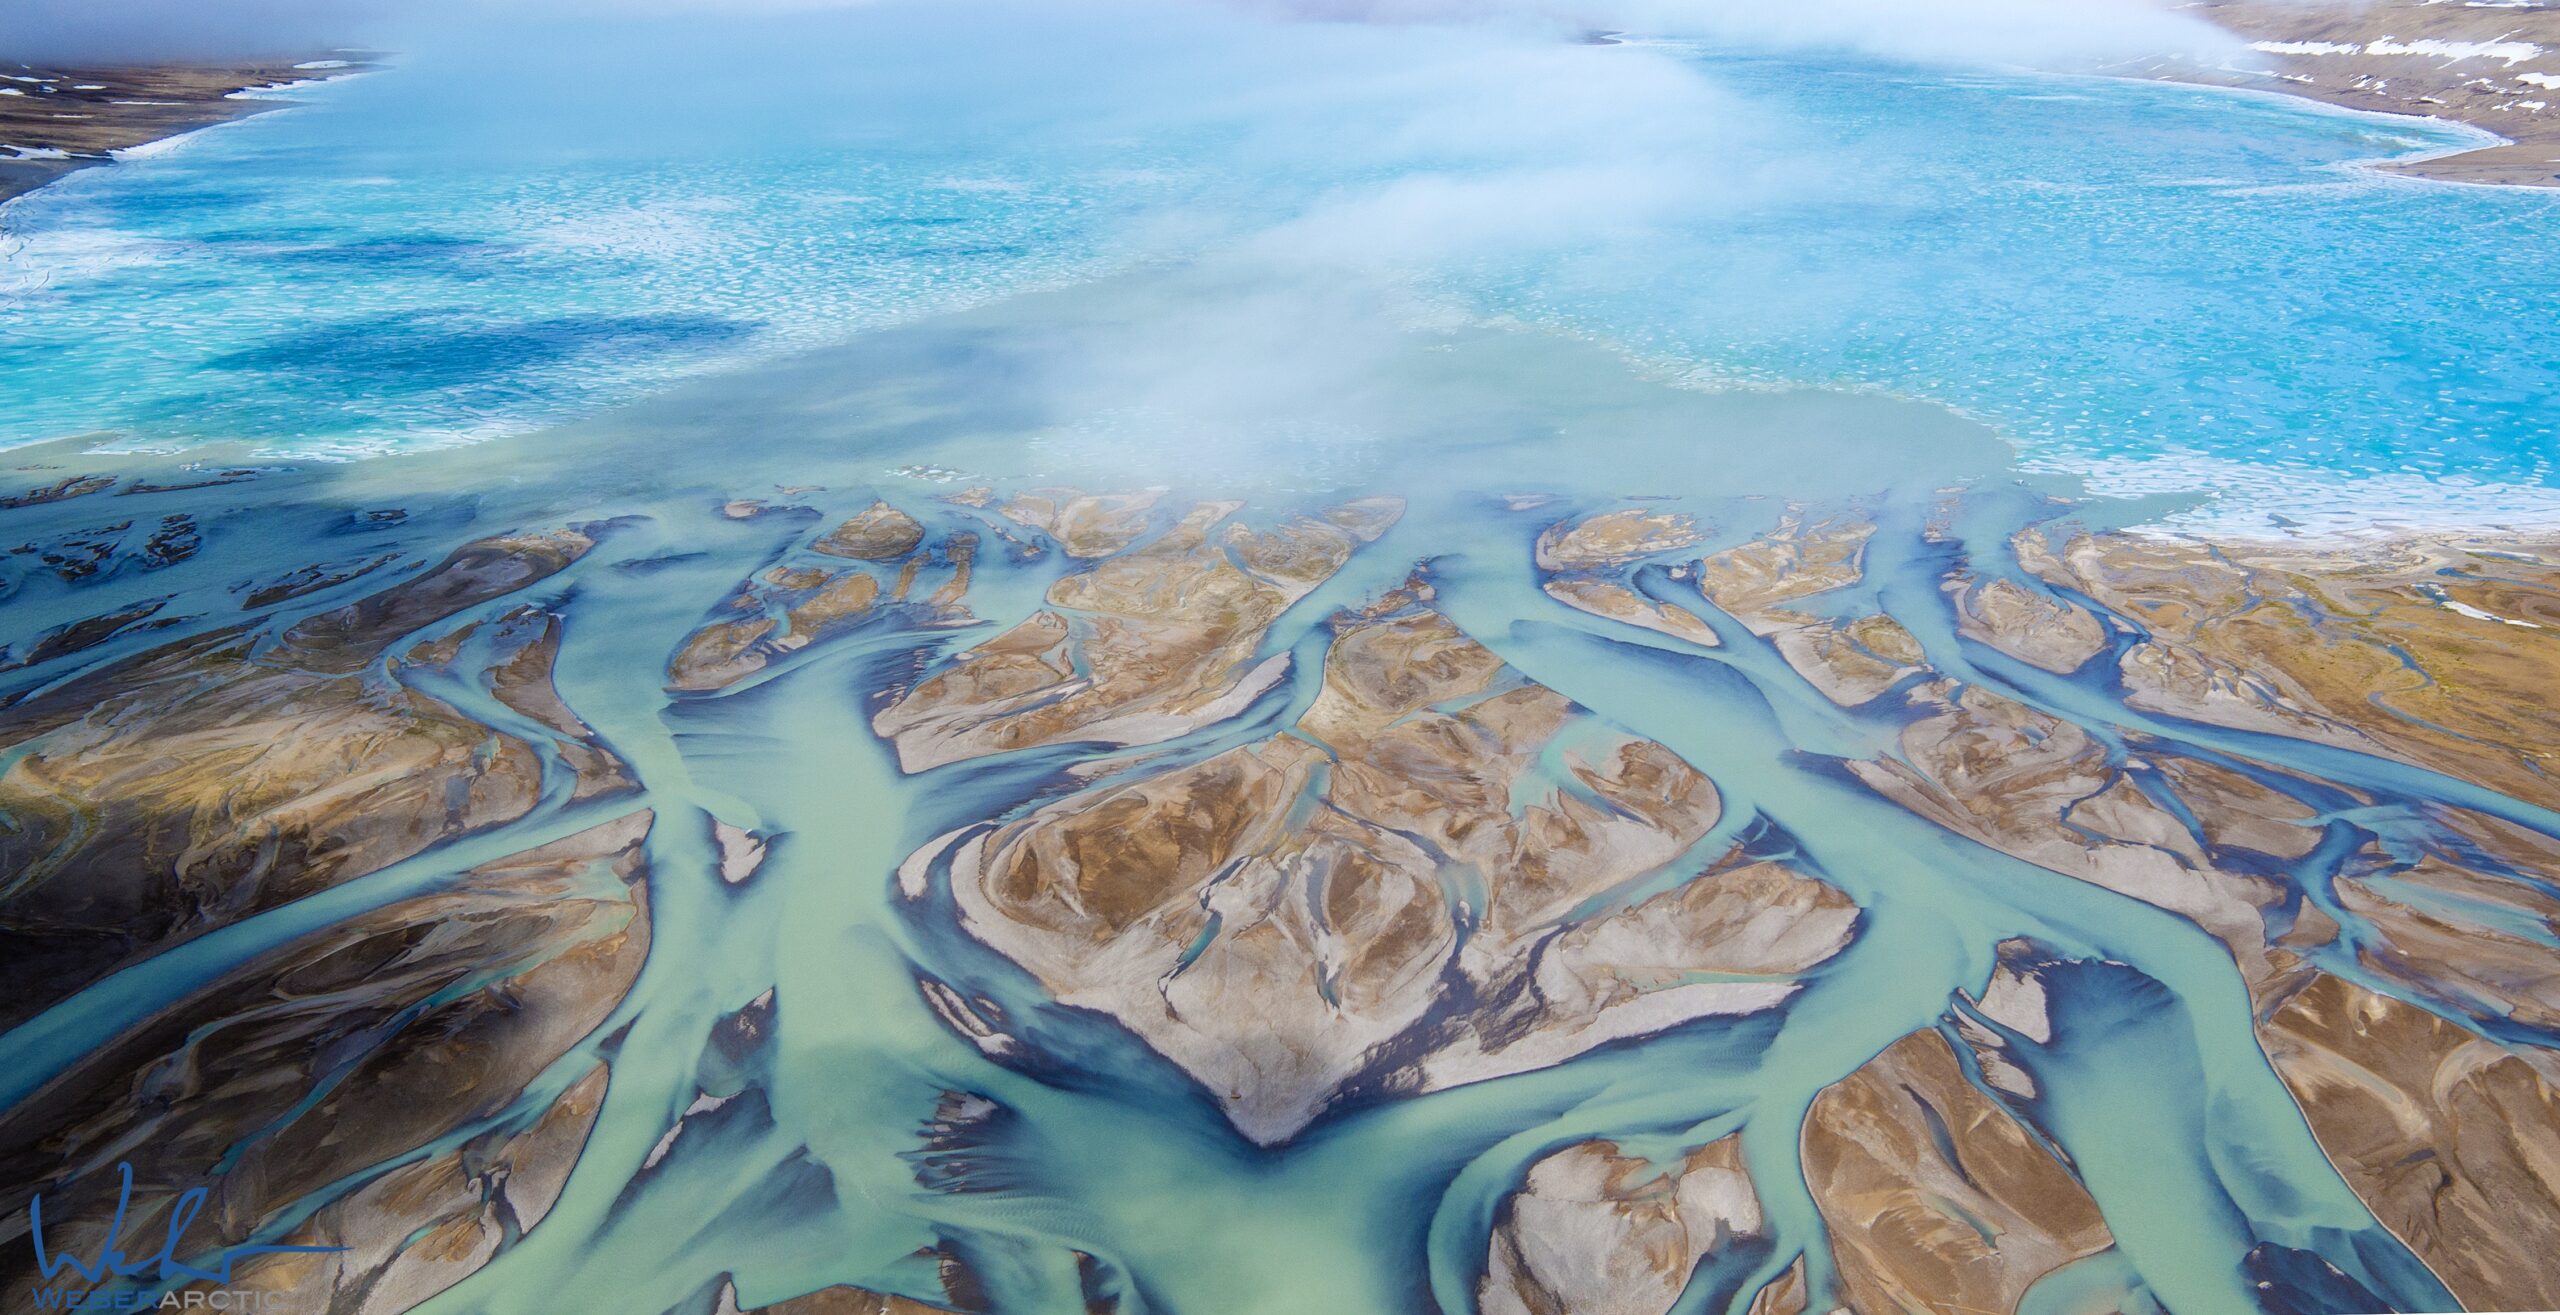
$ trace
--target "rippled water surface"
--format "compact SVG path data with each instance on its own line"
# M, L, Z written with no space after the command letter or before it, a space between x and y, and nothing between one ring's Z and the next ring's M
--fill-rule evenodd
M2556 379L2546 328L2560 313L2560 262L2537 240L2560 203L2544 193L2406 183L2345 162L2459 143L2465 130L2153 83L1959 74L1637 45L1574 52L1582 64L1685 68L1700 84L1613 154L1557 129L1489 150L1436 131L1431 116L1484 93L1413 47L1468 38L1313 29L1273 39L1189 20L1156 37L1075 35L1116 78L1085 83L1040 66L1005 24L943 32L894 14L872 22L865 49L822 67L759 56L748 39L704 38L698 58L671 59L645 32L569 71L511 48L421 54L383 74L284 94L309 106L217 130L16 203L6 225L0 380L16 398L0 434L13 443L104 430L133 445L239 437L291 452L375 449L524 429L641 395L670 377L1253 233L1343 242L1481 312L1567 326L1699 378L1872 386L1949 403L1998 424L2038 464L2105 471L2127 488L2249 487L2262 510L2317 517L2326 501L2287 494L2307 474L2363 480L2362 507L2514 514L2547 509ZM1430 177L1444 197L1379 190L1356 224L1326 209L1400 174ZM1456 260L1377 225L1404 205L1429 246L1451 228ZM1510 230L1470 247L1470 190ZM1563 230L1625 224L1602 243L1556 241L1519 197Z
M1467 1309L1497 1205L1538 1155L1589 1136L1668 1156L1737 1130L1758 1168L1772 1236L1680 1309L1735 1309L1799 1253L1827 1284L1820 1218L1792 1158L1814 1094L1984 986L2003 941L2024 937L2117 975L2053 1003L2060 1040L2034 1049L2041 1118L2107 1215L2115 1247L2048 1280L2028 1309L2225 1312L2346 1307L2267 1304L2258 1257L2305 1255L2402 1310L2447 1306L2447 1293L2339 1179L2259 1048L2230 953L2182 917L1969 842L1862 787L1842 765L1887 755L1916 714L1897 699L1840 707L1728 617L1715 649L1603 624L1541 594L1529 547L1558 518L1652 497L1699 517L1706 552L1768 532L1795 503L1878 526L1861 581L1815 609L1898 616L1937 671L2090 728L2110 764L2156 750L2206 758L2314 801L2338 843L2457 804L2552 833L2547 811L2384 757L2131 711L2107 673L2041 674L1960 637L1940 584L1954 568L2017 577L2010 537L2088 490L2231 491L2230 523L2541 514L2548 505L2560 293L2551 196L2411 184L2349 163L2464 140L2452 130L2160 85L1743 56L1677 45L1543 46L1462 33L1175 17L1098 34L1048 10L931 21L896 6L831 27L824 51L775 54L771 32L607 35L576 69L515 48L442 48L33 195L0 212L0 440L79 437L172 456L42 458L158 473L216 453L255 479L38 504L10 522L30 543L94 533L99 514L187 516L201 554L77 582L31 570L7 601L12 639L154 599L169 630L120 633L70 666L238 623L265 642L375 583L243 608L243 583L377 555L411 570L482 534L585 525L595 550L478 617L525 605L563 617L559 694L631 767L638 794L580 803L552 787L526 818L219 930L103 980L0 1039L0 1095L19 1098L110 1034L291 939L645 804L653 942L631 997L526 1099L530 1109L602 1055L612 1094L559 1207L442 1308L651 1312L733 1281L750 1305L837 1283L931 1296L930 1246L965 1257L1000 1311L1078 1311L1100 1284L1129 1314L1300 1315ZM1316 698L1332 621L1428 563L1437 607L1514 673L1678 754L1716 783L1725 811L1701 851L1740 844L1834 883L1861 907L1858 938L1778 1009L1409 1099L1364 1089L1281 1145L1247 1140L1194 1078L1097 1011L1065 1007L958 923L937 837L1288 731ZM1029 615L1076 562L999 541L1005 522L946 497L977 481L1244 499L1251 525L1351 496L1403 497L1404 518L1257 643L1286 674L1235 718L1171 734L1145 758L1066 742L905 774L869 718L919 671ZM668 658L742 586L878 496L984 543L963 629L878 628L793 650L718 692L670 693ZM704 1110L707 1035L769 989L782 1004L744 1095ZM917 984L948 982L1004 1019L1022 1050L992 1055L937 1018ZM1006 1114L929 1153L917 1135L947 1092L970 1092ZM780 839L750 883L722 881L711 819ZM435 694L498 720L469 650L456 663ZM2264 874L2297 908L2342 859ZM2090 525L2181 514L2167 499L2084 508ZM1522 792L1569 793L1568 771L1542 762ZM2304 954L2359 975L2352 937Z

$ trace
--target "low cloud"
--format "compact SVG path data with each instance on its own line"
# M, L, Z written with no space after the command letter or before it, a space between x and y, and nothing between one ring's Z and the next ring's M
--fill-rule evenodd
M1494 23L1585 32L1608 31L1702 38L1736 46L1794 50L1835 50L1923 62L2066 68L2162 54L2209 55L2236 47L2231 36L2165 0L1225 0L1249 9L1313 20L1413 23Z
M1696 37L1737 46L1803 50L1843 50L1910 60L2067 68L2153 55L2185 53L2208 57L2233 48L2232 40L2206 22L2158 0L1609 0L1190 0L1301 20L1538 29L1553 34L1608 30ZM675 17L736 18L860 7L875 0L15 0L0 39L0 60L43 62L272 57L407 39L459 26L498 27L566 18L594 22ZM1117 9L1096 5L1097 21L1110 21Z
M165 60L249 60L316 55L345 45L362 44L378 22L391 14L396 0L10 0L6 17L0 19L0 63L132 63Z
M1702 0L1636 0L1611 7L1622 25L1632 29L1690 34L1741 44L1793 49L1842 50L1915 61L2069 68L2162 54L2206 56L2237 48L2238 41L2202 19L2153 0L1789 0L1738 5Z

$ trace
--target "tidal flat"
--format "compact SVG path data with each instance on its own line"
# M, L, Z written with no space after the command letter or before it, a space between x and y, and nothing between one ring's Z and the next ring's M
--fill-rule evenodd
M336 1246L246 1259L228 1282L357 1311L1221 1312L2339 1312L2560 1306L2559 791L2553 786L2560 542L2521 534L2261 541L2162 534L2163 501L2100 498L1948 409L1866 393L1675 388L1600 346L1535 330L1457 325L1385 293L1290 293L1177 267L928 318L537 434L337 464L246 450L104 455L75 440L9 453L0 685L0 921L11 1028L0 1040L1 1302L35 1280L23 1237L39 1192L52 1246L146 1252L197 1188L191 1247Z

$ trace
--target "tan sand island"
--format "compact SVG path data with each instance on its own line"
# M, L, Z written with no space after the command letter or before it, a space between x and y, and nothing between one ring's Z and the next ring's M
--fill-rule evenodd
M1865 912L1832 883L1734 848L1657 895L1606 898L1696 844L1724 810L1716 783L1660 743L1612 726L1496 657L1441 610L1427 562L1396 587L1320 618L1290 611L1394 528L1405 504L1386 492L1245 526L1241 500L1168 505L1159 490L983 489L810 525L783 561L742 564L736 593L668 656L669 689L715 700L836 647L980 621L971 563L990 550L1065 566L1036 612L870 691L871 726L913 772L1048 744L1102 743L1093 782L926 844L896 878L911 900L947 879L960 927L1071 1004L1108 1014L1199 1081L1247 1138L1282 1142L1357 1088L1396 1098L1534 1070L1693 1019L1773 1011L1864 932ZM325 1183L351 1184L284 1238L352 1251L254 1260L234 1286L333 1290L348 1310L402 1310L475 1272L544 1218L590 1132L610 1067L555 1064L629 992L651 940L643 839L672 820L630 803L639 783L553 682L564 616L538 598L611 530L566 528L479 540L429 568L254 642L246 626L146 651L0 709L9 993L19 1017L118 966L534 814L544 792L587 803L458 881L289 938L103 1044L0 1119L1 1204L22 1229L31 1190L83 1245L103 1237L100 1162L136 1158L139 1240L193 1187L215 1189L219 1240L243 1241ZM2010 564L1962 563L1941 576L1936 617L1825 614L1824 603L1865 580L1876 524L1807 508L1720 552L1687 512L1644 503L1556 520L1516 551L1550 596L1631 642L1698 651L1765 644L1825 702L1910 713L1896 747L1840 766L1861 787L1952 835L2187 918L2223 943L2246 984L2256 1038L2353 1192L2472 1309L2560 1305L2560 1059L2453 1019L2560 1020L2551 949L2501 926L2554 927L2560 899L2512 873L2554 871L2560 842L2480 812L2444 807L2432 819L2460 843L2338 879L2333 898L2360 923L2353 980L2313 965L2342 927L2265 872L2322 844L2322 822L2299 797L2145 730L2161 718L2340 749L2553 805L2560 643L2560 552L2431 539L2341 550L2023 533ZM2035 1281L2114 1244L2074 1166L2048 1146L2024 1049L2050 1039L2049 999L2128 968L2005 942L1989 986L1823 1090L1803 1119L1798 1154L1851 1308L2011 1311ZM1667 1163L1597 1140L1545 1154L1501 1207L1477 1297L1487 1312L1665 1311L1702 1257L1767 1241L1758 1168L1730 1136ZM2106 671L2139 754L2111 756L2090 727L1937 666L1916 635L1951 625L1981 651L2057 677ZM1279 624L1321 626L1321 688L1291 724L1210 757L1156 762L1145 748L1240 718L1272 677L1251 656ZM831 1287L770 1310L888 1312L972 1309L966 1264L942 1254L943 1301ZM927 978L931 1008L991 1056L1020 1051L1004 1013ZM770 997L718 1025L711 1049L735 1062L770 1028ZM476 663L503 731L429 691ZM1750 1302L1756 1315L1806 1310L1802 1258ZM1521 806L1527 774L1563 754L1579 793ZM275 1074L326 1054L337 1075L316 1104ZM722 881L751 880L763 849L724 828ZM653 1156L725 1101L706 1090ZM1682 583L1677 601L1642 596L1648 567ZM1491 884L1463 898L1447 884L1462 867ZM776 513L742 491L728 516ZM455 1151L412 1153L474 1125Z

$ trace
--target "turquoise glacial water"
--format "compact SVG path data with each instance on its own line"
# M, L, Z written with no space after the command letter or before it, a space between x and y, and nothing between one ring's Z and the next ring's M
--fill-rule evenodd
M2551 515L2560 259L2546 239L2560 196L2390 179L2350 162L2459 144L2468 130L2156 83L1964 73L1642 44L1522 54L1478 34L1311 25L1289 30L1173 9L1091 24L1035 8L925 15L899 5L856 20L778 20L680 36L647 24L577 34L576 64L540 56L541 39L431 42L387 73L281 94L308 107L223 128L17 201L0 227L0 443L103 431L142 447L235 438L294 453L361 451L520 431L646 394L672 378L1119 267L1245 246L1381 270L1431 288L1468 313L1555 325L1619 346L1678 377L1876 388L1945 403L1997 425L2036 466L2104 473L2113 488L2245 490L2221 519L2264 529L2266 512L2328 524ZM767 38L798 21L834 34L795 57Z
M193 515L202 554L73 584L27 567L6 601L11 638L157 597L171 626L9 677L8 693L243 618L267 634L373 587L353 584L244 614L240 582L356 555L425 563L478 534L590 523L600 543L570 569L452 623L534 602L565 616L559 690L643 782L639 796L575 802L554 786L531 816L176 947L0 1035L0 1097L16 1099L92 1044L267 948L637 806L650 806L651 956L629 1000L525 1098L531 1110L608 1051L614 1078L593 1138L557 1209L438 1311L706 1310L724 1278L750 1306L837 1282L931 1297L930 1246L964 1257L1001 1312L1079 1311L1097 1286L1129 1315L1322 1315L1467 1310L1497 1204L1539 1154L1596 1135L1667 1155L1739 1130L1772 1226L1767 1244L1718 1256L1678 1309L1733 1310L1800 1254L1819 1293L1832 1276L1795 1138L1813 1095L1983 985L2010 937L2101 964L2057 991L2055 1043L2013 1045L2043 1094L2033 1113L2084 1176L2118 1243L2031 1296L2030 1307L2214 1315L2451 1303L2333 1172L2253 1038L2243 981L2225 949L2182 917L1963 841L1857 785L1841 764L1885 752L1910 717L1894 700L1840 709L1729 619L1713 651L1600 622L1541 595L1527 545L1558 516L1657 495L1701 516L1721 546L1769 530L1789 500L1877 520L1866 581L1819 605L1900 616L1938 670L2087 726L2116 762L2169 745L2336 812L2340 786L2372 801L2334 846L2459 805L2559 833L2560 817L2400 762L2131 712L2103 678L2037 674L1959 637L1938 583L1953 566L2008 574L2007 537L2087 479L2099 486L2232 494L2090 510L2091 520L2203 514L2239 524L2545 516L2559 301L2552 197L2417 185L2352 165L2461 134L2184 87L1792 60L1658 43L1592 47L1494 32L1264 22L1211 10L881 7L844 16L580 29L574 62L529 37L424 41L392 70L292 94L304 103L79 176L0 210L0 442L79 436L168 456L79 458L120 472L261 451L259 479L114 496L118 515ZM1250 522L1351 494L1407 496L1405 520L1278 626L1254 658L1294 657L1287 678L1244 714L1100 771L1138 773L1280 731L1313 699L1327 617L1430 560L1440 608L1519 672L1685 757L1718 784L1730 837L1838 884L1863 909L1857 941L1777 1011L1684 1027L1546 1069L1400 1100L1357 1094L1282 1146L1249 1143L1191 1078L1102 1015L1063 1007L955 923L946 863L907 896L892 874L941 835L1056 798L1096 755L1067 744L906 776L867 722L880 687L1027 614L1070 562L987 552L966 601L989 624L935 635L883 627L801 649L716 696L669 696L666 657L749 574L884 496L946 533L994 528L944 496L964 478L1247 498ZM999 1063L932 1014L920 981L995 1001L1028 1058ZM713 1072L705 1038L770 990L778 1012L749 1073ZM744 886L719 879L711 818L778 837ZM1002 1108L957 1147L918 1140L946 1090ZM12 510L11 535L76 536L99 516L96 497ZM733 520L722 503L780 487L806 508ZM469 670L433 688L495 718Z
M2107 966L2054 1002L2054 1044L2010 1043L2042 1094L2031 1111L2085 1177L2117 1243L2054 1287L2053 1308L2219 1315L2450 1309L2450 1298L2337 1178L2253 1039L2246 990L2227 950L2180 916L1969 843L1859 787L1839 765L1887 751L1910 714L1892 699L1842 710L1729 619L1717 650L1648 638L1559 606L1539 592L1527 544L1557 516L1643 491L1711 520L1722 543L1765 531L1788 500L1879 517L1864 584L1820 601L1848 613L1890 606L1942 671L2084 722L2124 755L2173 745L2310 800L2347 785L2405 826L2450 803L2560 832L2560 819L2428 772L2341 750L2129 714L2103 679L2035 678L1959 639L1936 585L1953 563L2001 571L2006 537L2067 482L2020 479L1991 433L1927 405L1827 392L1705 394L1636 378L1608 351L1543 334L1359 329L1378 304L1323 322L1329 342L1360 344L1358 371L1309 375L1346 357L1271 361L1272 428L1223 412L1175 362L1145 361L1159 321L1234 293L1232 286L1154 274L1036 295L877 334L778 366L722 374L557 432L343 463L308 462L216 489L133 495L134 515L190 507L209 546L194 559L63 593L34 578L9 607L30 624L168 594L177 628L83 653L84 664L237 618L236 582L355 552L426 559L474 533L575 520L604 539L571 569L450 623L533 602L565 617L559 692L635 770L642 792L574 802L554 788L533 815L165 951L0 1037L0 1100L15 1100L112 1033L275 946L637 807L650 807L651 954L631 997L521 1102L534 1110L602 1055L614 1066L604 1112L558 1207L513 1250L436 1301L437 1312L669 1309L702 1315L724 1281L750 1306L839 1282L933 1298L929 1246L960 1256L1002 1315L1076 1312L1099 1290L1128 1315L1335 1315L1469 1311L1495 1211L1535 1158L1597 1136L1666 1156L1740 1132L1773 1236L1717 1252L1677 1310L1735 1312L1801 1253L1818 1289L1831 1277L1820 1216L1795 1164L1797 1131L1815 1094L1984 984L2011 937ZM1248 1142L1194 1080L1103 1015L1066 1007L956 924L943 836L1047 802L1096 766L1113 782L1285 728L1313 700L1331 610L1377 595L1427 556L1440 609L1522 674L1671 749L1716 781L1726 818L1699 853L1733 841L1835 883L1862 908L1857 939L1777 1010L1686 1026L1538 1070L1403 1099L1356 1093L1280 1146ZM1255 656L1293 656L1284 682L1245 713L1126 760L1071 743L903 775L866 716L879 685L992 632L876 628L811 647L714 696L673 697L660 687L666 656L753 571L879 496L916 509L936 534L989 527L917 459L1010 482L1173 483L1167 502L1241 495L1253 524L1354 492L1399 489L1412 501L1399 525L1287 618ZM986 555L969 606L998 625L1027 614L1069 561ZM925 981L993 1003L1019 1053L987 1056L926 1007ZM769 1039L731 1073L706 1047L722 1018L773 992ZM720 878L711 818L776 837L745 885ZM2266 1254L2335 1267L2348 1298L2282 1282L2260 1297ZM949 1091L1002 1111L946 1145L920 1135ZM815 480L805 511L731 520L727 498ZM13 512L12 526L38 536L96 519L76 500ZM355 585L255 616L264 634L363 590ZM1678 861L1602 897L1615 907L1690 875ZM425 685L484 710L478 673ZM2362 977L2350 948L2314 951L2323 968ZM1508 509L1499 494L1525 486L1563 501ZM1569 466L1523 458L1545 441L1573 449ZM933 854L912 897L894 874ZM1652 447L1659 434L1695 434L1695 451Z

